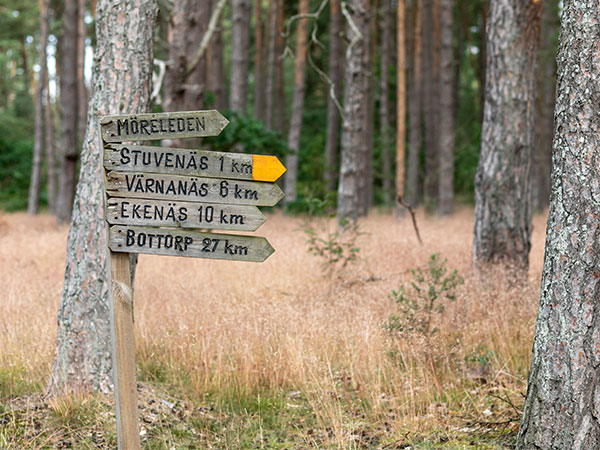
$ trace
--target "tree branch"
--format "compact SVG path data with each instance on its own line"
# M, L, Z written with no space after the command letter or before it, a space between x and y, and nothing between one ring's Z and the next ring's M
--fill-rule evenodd
M400 194L399 196L398 194L397 199L398 204L406 208L409 212L411 216L414 230L415 230L416 236L418 240L421 245L423 244L422 240L420 236L419 230L417 225L415 213L411 205L405 202Z
M157 76L153 71L152 77L153 79L153 90L151 94L151 101L157 100L157 103L160 103L160 99L159 94L164 78L166 70L166 63L158 58L154 58L154 65L157 65L159 68L159 72Z
M185 74L186 78L191 74L202 58L214 33L216 29L219 18L224 7L226 3L226 0L220 0L213 11L209 23L208 27L206 31L203 36L198 49L191 61L187 66Z

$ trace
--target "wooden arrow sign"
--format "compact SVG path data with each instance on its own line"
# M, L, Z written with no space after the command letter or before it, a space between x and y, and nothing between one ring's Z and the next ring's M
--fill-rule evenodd
M192 111L150 114L117 115L101 117L102 138L106 142L117 142L150 140L212 136L217 136L230 122L216 110Z
M109 238L109 247L114 252L122 252L163 255L228 260L262 262L274 252L273 248L264 237L233 235L225 234L205 233L193 231L148 227L124 226L118 225L110 227Z
M243 154L191 149L169 148L151 146L112 144L104 149L104 167L108 170L116 170L126 172L145 172L166 174L185 175L272 182L276 181L286 170L277 157L271 156Z
M106 191L109 196L143 198L176 201L196 201L242 205L273 206L284 197L283 191L274 183L238 181L215 178L191 177L172 175L133 173L127 173L111 171L106 176Z
M209 229L254 231L266 221L265 217L257 207L253 206L229 205L209 203L175 202L130 198L122 198L112 197L107 200L106 213L107 221L111 224L153 226L161 226L181 228L202 228Z

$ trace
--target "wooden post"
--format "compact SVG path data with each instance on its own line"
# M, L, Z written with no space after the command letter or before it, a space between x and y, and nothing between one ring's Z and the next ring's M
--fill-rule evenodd
M192 230L198 228L237 230L256 230L266 219L255 205L274 206L285 194L273 183L287 170L275 156L235 154L182 149L162 149L158 147L123 145L122 141L138 141L218 135L229 122L217 111L189 111L159 114L145 114L105 116L100 119L104 166L104 201L109 257L112 354L118 450L140 450L133 316L133 295L129 252L229 260L262 262L275 251L265 238L253 236L208 233ZM145 163L145 158L139 163L138 154L154 155L152 168ZM160 190L145 188L142 179L162 185ZM178 194L174 186L184 186ZM151 217L150 211L158 211Z
M113 354L113 366L118 446L119 450L140 450L140 445L138 422L138 410L133 319L133 302L130 270L129 253L118 253L110 251L111 293L111 327Z

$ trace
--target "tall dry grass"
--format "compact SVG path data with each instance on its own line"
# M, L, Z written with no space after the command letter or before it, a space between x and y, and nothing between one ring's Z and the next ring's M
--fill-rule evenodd
M410 220L397 221L390 215L373 214L361 225L365 234L358 238L361 259L338 277L324 270L318 257L308 254L301 220L272 214L256 234L266 236L277 252L263 264L256 264L141 255L135 283L134 302L138 363L144 373L159 371L183 374L169 381L184 384L185 390L201 396L206 390L233 389L250 392L263 390L300 391L314 409L318 422L330 428L333 441L342 442L347 432L348 406L388 430L413 429L429 426L447 427L454 417L464 417L502 406L501 397L518 404L520 392L525 391L542 266L545 216L535 217L529 281L519 285L500 273L477 278L471 272L472 211L465 207L450 218L417 217L424 245L417 244ZM2 214L0 220L0 365L9 376L28 377L32 386L41 386L50 367L55 339L56 315L62 285L67 228L55 226L52 216L30 217L24 214ZM381 325L396 308L386 295L411 279L409 269L424 266L430 254L439 253L466 278L446 311L435 318L438 329L431 354L420 338L392 339Z

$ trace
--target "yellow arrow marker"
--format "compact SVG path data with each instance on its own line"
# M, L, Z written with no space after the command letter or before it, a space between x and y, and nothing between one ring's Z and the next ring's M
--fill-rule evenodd
M276 156L252 155L252 179L258 181L274 182L284 173L286 172L286 169Z

